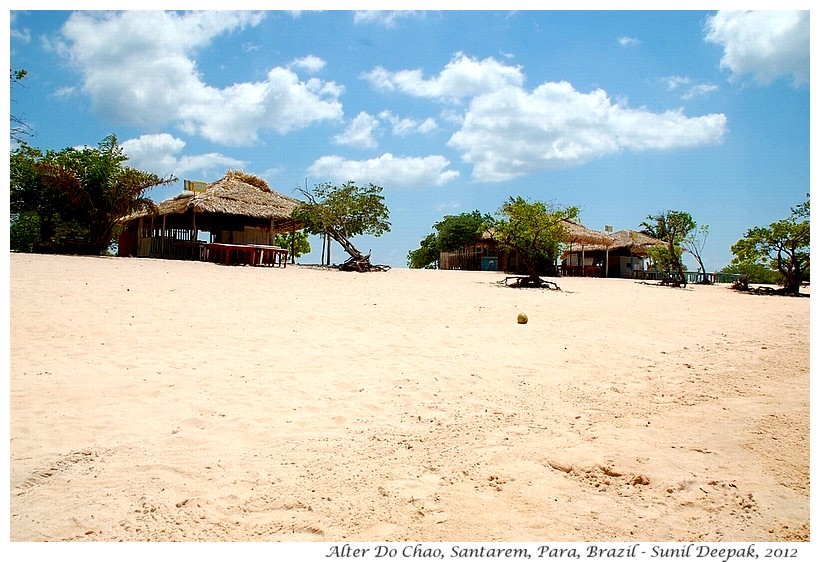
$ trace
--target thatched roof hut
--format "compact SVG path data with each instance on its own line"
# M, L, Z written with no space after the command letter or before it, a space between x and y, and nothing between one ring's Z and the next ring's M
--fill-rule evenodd
M563 219L564 225L568 233L564 241L566 244L576 244L584 246L598 245L605 247L611 245L611 237L602 232L589 229L578 223L567 219Z
M607 237L612 240L608 246L610 252L623 249L629 251L636 256L646 256L649 248L656 246L662 246L666 244L663 241L640 232L628 229L624 229L614 233ZM608 247L604 245L587 246L587 251L605 251Z
M169 219L182 219L183 224L190 225L192 216L196 215L197 226L205 230L210 230L215 226L227 227L238 222L242 224L253 223L270 226L272 221L277 232L288 231L302 227L290 217L292 210L301 204L301 201L272 190L264 180L253 175L236 170L229 170L224 177L208 185L204 192L185 192L158 204L156 212L145 211L133 214L124 218L122 222L129 222L141 218L153 216L165 216Z
M290 232L301 229L302 225L291 217L291 212L303 202L296 199L273 191L262 178L236 170L230 170L220 179L207 185L203 192L187 191L158 204L153 211L141 211L120 219L127 236L120 241L121 251L124 255L146 255L163 257L182 243L196 242L200 231L210 232L210 241L246 244L273 244L275 233Z

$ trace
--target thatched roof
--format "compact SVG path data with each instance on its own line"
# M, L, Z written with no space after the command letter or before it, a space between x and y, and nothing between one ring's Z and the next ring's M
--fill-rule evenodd
M663 241L640 232L627 229L616 232L608 237L613 241L608 247L610 251L621 249L628 249L633 253L637 255L645 255L648 248L665 244ZM585 251L603 251L607 249L603 244L585 247Z
M564 225L568 232L568 235L564 242L570 244L579 244L588 247L592 245L600 245L603 247L611 245L611 237L602 232L589 229L578 223L567 219L563 219Z
M567 244L579 244L587 246L596 244L607 245L611 243L611 237L602 232L589 229L579 223L566 219L561 219L564 226L567 232L567 237L562 241ZM481 240L493 239L494 235L494 229L488 229L482 233Z
M303 203L297 199L273 191L262 178L236 170L229 170L224 177L208 185L204 192L185 192L158 204L156 213L145 211L130 215L121 220L128 222L142 217L170 215L185 215L193 213L200 215L229 215L254 219L261 221L274 221L277 230L289 230L292 226L302 228L290 218L292 210Z

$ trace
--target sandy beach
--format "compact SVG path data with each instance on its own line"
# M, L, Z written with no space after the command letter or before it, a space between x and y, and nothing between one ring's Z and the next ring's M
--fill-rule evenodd
M10 261L10 537L12 541L796 541L809 541L809 310L810 299L738 294L724 285L669 288L618 279L556 278L563 291L504 288L501 273L393 269L382 273L358 274L294 266L272 269L158 260L11 254ZM515 321L520 311L529 315L527 325Z

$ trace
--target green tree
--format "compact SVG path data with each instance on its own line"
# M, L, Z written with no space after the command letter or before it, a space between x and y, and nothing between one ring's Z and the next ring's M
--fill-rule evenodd
M499 211L500 218L494 224L494 237L502 248L509 248L515 250L528 271L528 278L523 284L540 286L544 283L539 276L541 265L545 262L554 268L558 256L562 247L562 242L568 234L564 221L576 219L580 213L579 207L571 206L562 208L539 201L529 202L520 197L511 197L502 206Z
M113 240L119 219L135 211L154 207L153 202L144 196L145 191L152 187L178 181L174 177L164 178L123 165L127 159L118 143L115 135L109 135L95 148L67 148L58 152L50 151L44 154L24 143L12 152L10 176L11 184L10 209L13 214L34 213L39 217L41 227L38 243L49 245L53 251L99 254L107 250Z
M40 220L38 214L31 212L26 212L18 214L12 215L9 233L9 240L10 250L16 252L24 252L29 253L34 251L35 245L40 238Z
M783 279L782 275L765 265L758 263L732 260L732 262L721 270L722 273L733 274L740 274L746 276L746 283L767 284L781 284Z
M732 246L731 251L735 255L732 264L754 264L766 266L778 272L782 276L783 294L798 295L802 282L809 276L810 262L810 204L808 200L791 209L789 217L772 223L767 227L755 227L747 231L744 237Z
M689 213L681 211L667 210L668 211L647 216L647 221L641 223L645 233L665 242L667 246L659 246L652 248L648 251L649 256L660 270L665 272L668 276L673 277L684 286L686 286L686 277L682 259L683 249L682 245L690 234L695 228L696 224Z
M440 256L440 250L438 242L438 237L436 233L430 233L424 239L420 241L420 246L418 249L409 251L407 258L408 267L418 269L424 268L433 269L437 269Z
M275 245L288 250L291 254L292 258L297 258L310 252L311 248L307 233L303 231L298 231L294 233L289 232L277 234L275 237Z
M476 210L470 213L462 213L458 215L447 215L432 226L436 232L430 234L424 239L420 241L420 248L408 252L408 265L412 268L422 268L437 267L440 251L451 252L460 251L473 242L493 225L493 217L487 214L483 215Z
M441 251L458 251L471 244L493 225L493 218L489 215L483 215L476 210L470 213L462 213L458 215L447 215L433 226L437 230L438 244Z
M340 268L344 270L365 271L384 268L371 265L369 254L365 256L350 242L350 238L364 234L378 236L390 231L389 211L384 203L384 198L381 194L383 188L371 183L366 186L358 186L351 180L341 186L337 186L327 183L316 185L313 190L299 189L308 200L292 211L292 217L302 222L306 231L312 234L326 234L339 243L350 257Z

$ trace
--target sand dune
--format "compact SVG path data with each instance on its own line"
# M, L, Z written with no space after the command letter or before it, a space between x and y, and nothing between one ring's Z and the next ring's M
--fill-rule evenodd
M501 287L499 273L399 270L364 275L297 267L277 270L143 259L12 255L10 267L10 536L13 541L801 541L809 539L809 299L743 295L720 286L675 289L613 279L560 278L561 292ZM530 317L526 326L515 322L519 311Z

